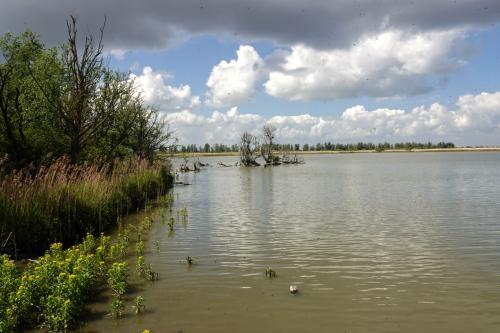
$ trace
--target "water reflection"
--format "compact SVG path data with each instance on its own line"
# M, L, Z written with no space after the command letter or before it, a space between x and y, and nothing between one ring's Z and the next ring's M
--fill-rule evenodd
M187 332L251 332L269 330L293 332L313 331L396 332L447 331L460 332L496 332L500 327L497 314L500 309L499 277L500 273L500 205L500 154L492 153L418 154L361 154L306 157L306 165L271 168L208 168L197 174L184 174L181 180L194 185L176 188L176 210L186 206L189 215L186 229L177 229L174 237L168 239L165 227L158 224L153 236L160 239L161 254L149 253L148 258L160 273L161 280L144 288L145 301L156 313L142 317L140 324L132 321L122 330L134 332L146 327L159 332L183 330ZM110 319L91 323L86 327L104 330L112 326ZM187 255L194 256L196 264L190 270L181 262ZM263 272L270 266L278 273L278 279L266 279ZM287 291L290 284L299 285L298 297L291 297ZM214 166L219 159L229 163L235 158L218 158L209 161Z

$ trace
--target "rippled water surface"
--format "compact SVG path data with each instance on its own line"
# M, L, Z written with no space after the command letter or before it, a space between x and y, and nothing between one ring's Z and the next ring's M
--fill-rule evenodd
M181 175L180 179L193 185L174 187L174 211L186 206L188 213L188 225L177 224L175 234L169 235L167 225L156 223L149 237L149 251L146 257L160 275L159 282L138 284L133 292L144 296L148 312L141 316L127 316L119 321L101 316L110 306L104 301L94 305L92 316L82 330L89 332L141 332L146 328L153 332L492 332L500 332L500 153L401 153L397 154L354 154L305 156L306 164L268 168L219 168L216 161L235 162L237 157L200 158L214 165L196 174ZM279 274L276 279L265 279L266 267L271 267ZM288 290L291 284L298 285L299 293L291 296ZM189 254L196 263L190 268L184 263ZM153 242L160 242L160 254L156 252ZM161 220L169 218L166 213L159 215Z

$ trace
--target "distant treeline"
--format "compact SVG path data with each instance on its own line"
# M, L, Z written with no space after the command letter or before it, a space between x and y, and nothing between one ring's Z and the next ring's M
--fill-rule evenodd
M390 143L387 142L378 144L372 143L361 142L349 144L344 144L325 142L326 143L306 144L274 144L273 146L275 150L282 151L351 151L370 150L381 151L395 149L401 150L424 149L449 148L455 148L455 144L451 142L440 142L436 144L431 142L425 143L410 142ZM175 153L190 153L194 152L211 153L239 152L239 147L237 144L229 145L218 143L211 145L208 142L203 145L190 144L188 145L178 145L171 148L171 151Z

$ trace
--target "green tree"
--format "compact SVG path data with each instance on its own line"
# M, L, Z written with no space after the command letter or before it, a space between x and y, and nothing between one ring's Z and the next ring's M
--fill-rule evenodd
M29 126L28 121L35 115L29 114L30 108L26 92L32 88L29 64L34 63L43 51L43 45L39 40L38 36L30 31L27 31L19 36L14 36L9 33L5 34L0 40L0 50L3 61L0 65L0 110L1 114L0 127L0 140L2 153L8 153L11 160L18 167L32 159L35 149L30 142L27 131Z

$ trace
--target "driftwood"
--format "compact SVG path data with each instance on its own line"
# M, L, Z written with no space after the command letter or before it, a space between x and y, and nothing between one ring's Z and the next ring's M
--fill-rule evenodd
M198 160L196 163L197 163L199 167L204 167L211 166L207 163L203 163Z
M190 168L187 161L180 165L179 170L181 172L189 172L193 171L194 172L198 172L201 170L201 166L205 166L208 164L200 163L199 161L195 162L193 162L193 168Z
M187 164L188 163L184 163L182 164L181 164L179 169L181 173L182 172L188 172L192 171Z
M271 162L267 163L264 164L264 167L271 166L275 166L283 164L281 163L283 162L276 161L275 162Z
M217 164L222 167L232 167L232 165L230 165L220 162L217 163Z
M303 164L305 163L303 158L301 158L297 157L297 154L294 154L293 156L285 154L281 159L281 162L284 164Z

